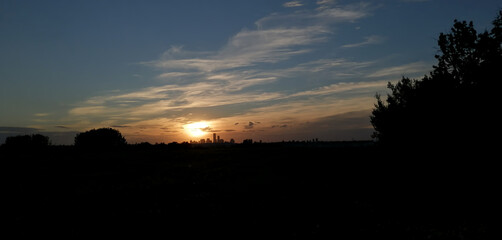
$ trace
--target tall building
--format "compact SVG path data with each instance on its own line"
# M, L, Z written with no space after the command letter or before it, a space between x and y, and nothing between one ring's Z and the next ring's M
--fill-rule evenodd
M213 133L213 143L217 143L216 138L216 133Z

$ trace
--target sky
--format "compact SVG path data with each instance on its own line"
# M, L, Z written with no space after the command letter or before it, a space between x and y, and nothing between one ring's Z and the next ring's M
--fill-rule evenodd
M488 30L502 5L501 1L405 0L367 1L304 0L296 1L259 0L239 1L232 0L108 1L81 0L67 1L18 1L0 0L0 144L6 136L39 133L49 136L54 144L72 144L76 133L96 128L111 127L120 131L129 143L146 142L153 143L196 140L210 138L215 133L225 140L234 139L237 143L249 138L266 142L316 139L330 141L371 139L372 128L369 117L376 101L375 94L386 95L387 83L399 81L402 77L419 78L431 71L438 53L437 40L439 33L450 31L454 19L472 21L478 31Z

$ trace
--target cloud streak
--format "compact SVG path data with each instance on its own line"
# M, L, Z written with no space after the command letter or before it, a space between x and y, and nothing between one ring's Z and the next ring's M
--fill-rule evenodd
M310 26L303 28L279 28L263 30L243 30L231 38L225 47L213 55L204 57L188 58L173 58L173 54L169 54L167 58L163 58L159 60L145 63L144 64L167 70L186 70L208 72L213 72L251 66L260 63L274 63L288 59L294 56L311 51L307 49L297 49L297 47L309 45L318 42L325 41L325 36L328 32L326 28L321 26ZM188 74L178 72L176 73L166 73L159 75L159 78L186 76ZM176 49L176 53L182 55L182 50ZM174 52L172 49L168 52Z
M351 48L360 47L368 45L377 44L381 43L386 39L384 38L376 35L372 35L372 36L365 37L365 41L357 43L347 44L340 47L345 48Z
M287 8L300 7L304 5L300 2L302 1L289 1L291 2L287 2L282 5Z
M317 89L300 92L291 95L290 97L309 96L318 96L346 92L362 91L366 92L370 91L374 91L381 88L386 85L387 81L377 81L373 82L344 82L330 85L322 87Z
M412 63L402 65L384 68L367 75L367 77L372 78L388 77L391 76L398 77L405 76L410 74L414 74L418 73L423 74L428 73L426 72L430 70L430 66L424 62L416 62Z

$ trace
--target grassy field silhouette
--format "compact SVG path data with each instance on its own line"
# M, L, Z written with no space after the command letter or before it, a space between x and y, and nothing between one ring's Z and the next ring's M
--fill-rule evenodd
M119 150L83 151L73 147L54 146L34 151L0 151L5 176L8 180L9 189L5 196L9 199L9 209L14 213L10 230L23 237L38 236L87 237L101 236L116 237L124 236L143 237L158 236L180 238L211 237L248 239L266 236L281 238L336 238L355 239L379 237L391 239L470 239L489 238L496 228L490 219L495 213L496 194L491 188L496 178L491 168L480 163L440 160L425 160L422 156L395 152L396 156L390 156L387 151L367 142L341 143L277 143L204 147L193 145L131 145Z

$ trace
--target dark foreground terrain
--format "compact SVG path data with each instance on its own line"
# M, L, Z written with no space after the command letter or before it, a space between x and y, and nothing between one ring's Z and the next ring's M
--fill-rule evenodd
M385 150L366 144L261 144L212 147L180 146L130 146L124 149L103 151L84 151L67 147L54 147L36 150L0 150L0 162L6 190L1 196L8 201L2 205L8 219L7 232L20 237L65 237L70 238L119 237L154 237L178 239L190 238L277 239L492 239L500 237L499 212L500 186L497 182L496 156L470 156L465 160L460 160L459 155L446 152L436 155L431 153Z

